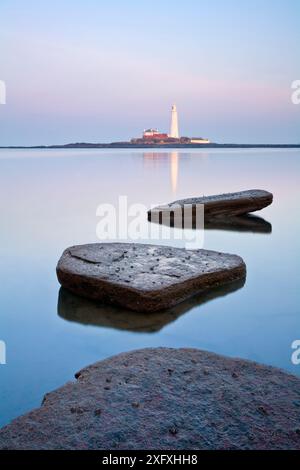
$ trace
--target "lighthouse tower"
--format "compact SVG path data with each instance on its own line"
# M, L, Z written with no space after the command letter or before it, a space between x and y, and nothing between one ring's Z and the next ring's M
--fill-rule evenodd
M175 138L179 138L178 121L177 109L175 103L172 107L171 118L171 124L170 133L169 137Z

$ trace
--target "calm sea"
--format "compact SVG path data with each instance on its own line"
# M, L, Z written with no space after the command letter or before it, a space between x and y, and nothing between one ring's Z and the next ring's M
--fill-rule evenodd
M74 150L0 150L0 242L0 339L6 343L7 365L0 365L0 425L40 404L44 394L73 379L75 372L86 365L123 351L148 347L194 347L230 356L245 358L279 367L300 376L300 366L293 365L291 343L300 337L300 271L299 266L300 244L299 228L300 174L300 150L206 150L202 151ZM274 204L256 215L262 218L245 227L213 227L205 231L204 248L242 255L247 265L246 285L236 285L184 304L171 312L158 315L135 314L98 306L60 291L55 272L56 264L63 250L70 245L99 241L95 232L99 218L95 213L99 204L113 204L118 210L118 196L128 196L128 205L140 203L147 207L185 197L223 193L255 188L268 190L274 193ZM181 244L173 239L170 244Z

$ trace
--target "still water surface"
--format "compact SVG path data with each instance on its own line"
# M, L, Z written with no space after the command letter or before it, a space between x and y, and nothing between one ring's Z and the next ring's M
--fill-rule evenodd
M7 365L0 365L0 425L40 404L44 394L73 379L75 372L86 365L123 351L147 347L195 347L230 356L240 357L280 367L300 376L300 367L291 363L291 343L300 337L300 273L299 266L300 244L299 230L300 170L300 150L216 150L194 151L83 150L0 150L0 206L1 220L0 243L0 340L5 341L7 349ZM247 264L247 278L244 286L238 285L226 290L217 291L205 298L198 298L162 315L136 315L108 308L101 308L60 291L55 272L56 263L65 247L76 244L96 242L97 208L102 202L117 205L119 195L128 195L128 203L140 203L148 207L180 198L236 191L254 188L266 189L274 193L274 204L257 214L263 218L250 231L228 230L224 227L205 229L204 248L240 254Z

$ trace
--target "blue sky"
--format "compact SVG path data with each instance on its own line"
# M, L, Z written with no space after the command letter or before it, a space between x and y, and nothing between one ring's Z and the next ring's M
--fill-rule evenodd
M300 0L246 0L172 1L166 0L146 2L131 0L40 1L2 0L0 4L0 79L7 83L7 105L0 105L0 145L23 145L62 143L81 141L97 142L123 140L139 135L145 127L156 127L168 132L171 103L177 103L181 135L203 136L219 142L281 142L300 143L300 106L293 105L290 98L292 81L300 78Z

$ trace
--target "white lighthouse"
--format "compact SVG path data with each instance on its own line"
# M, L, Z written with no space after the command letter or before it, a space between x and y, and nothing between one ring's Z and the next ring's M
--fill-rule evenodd
M172 107L171 118L171 124L170 133L169 137L174 138L179 138L178 120L177 109L175 103Z

